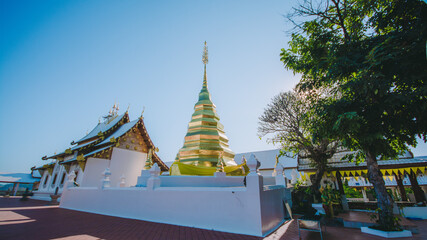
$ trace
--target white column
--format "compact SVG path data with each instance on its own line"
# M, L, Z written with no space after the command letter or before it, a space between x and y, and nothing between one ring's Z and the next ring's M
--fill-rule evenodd
M364 202L368 202L369 200L367 197L366 191L363 187L362 190L362 191Z

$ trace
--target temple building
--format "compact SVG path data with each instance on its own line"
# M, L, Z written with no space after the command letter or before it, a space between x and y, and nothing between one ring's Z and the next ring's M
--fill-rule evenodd
M220 122L220 118L216 111L216 107L212 100L208 89L206 67L208 60L208 50L205 42L204 50L202 60L204 64L204 72L202 88L199 94L198 100L195 105L191 120L188 126L188 130L185 139L184 145L179 151L176 157L175 162L171 167L171 175L213 175L217 170L224 171L228 174L235 175L244 173L243 165L238 165L234 160L235 153L229 148L228 139L225 134L224 127Z
M423 156L415 157L412 152L407 151L396 159L378 159L378 166L387 188L393 196L394 200L398 202L414 202L412 203L426 202L427 196L427 157ZM341 194L344 194L343 181L347 181L348 186L352 188L360 189L363 195L363 199L355 199L355 201L362 201L367 202L374 199L367 194L366 189L373 188L367 177L368 172L366 162L357 163L356 161L350 161L342 158L347 155L356 153L344 150L336 153L333 157L328 160L328 167L329 171L325 173L322 182L326 181L334 184ZM314 174L316 170L310 163L309 159L300 157L298 160L298 169L301 173L301 180L311 184L310 178ZM410 187L412 194L407 194L406 187Z
M144 123L142 114L138 119L131 121L129 119L128 111L120 115L118 114L119 106L115 104L107 116L103 117L104 121L99 123L85 136L77 141L73 141L70 147L60 153L43 157L42 160L52 160L52 162L34 169L40 171L41 179L38 190L34 192L34 199L50 200L50 194L56 193L61 194L65 182L69 174L73 171L76 176L74 180L76 186L82 186L98 184L98 180L104 170L108 167L115 170L115 175L111 176L112 183L117 185L121 182L125 181L127 186L131 186L136 184L136 178L146 164L150 165L156 162L162 171L169 171L168 167L162 162L156 153L158 150L153 143L148 134Z

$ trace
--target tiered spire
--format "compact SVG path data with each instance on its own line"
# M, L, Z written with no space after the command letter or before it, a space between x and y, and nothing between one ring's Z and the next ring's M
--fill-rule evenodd
M208 61L208 50L206 42L205 42L202 60L204 64L204 72L202 88L200 92L198 101L194 107L194 112L190 121L183 148L180 149L177 158L178 162L201 166L217 166L219 157L222 153L223 164L228 165L237 165L234 161L234 153L229 149L228 140L225 134L223 125L219 122L220 118L216 112L216 107L211 100L210 94L208 90L206 68Z

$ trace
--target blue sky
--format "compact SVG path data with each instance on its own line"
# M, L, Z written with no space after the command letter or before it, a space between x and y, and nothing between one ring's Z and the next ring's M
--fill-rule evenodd
M153 141L160 149L159 154L163 161L172 161L183 142L189 121L202 84L203 66L201 59L204 40L208 42L209 51L208 78L209 89L230 141L230 147L235 153L275 148L257 137L258 118L272 97L282 91L291 90L299 78L285 69L280 61L280 49L287 46L290 37L286 32L290 27L282 15L290 11L294 1L124 1L1 1L0 7L0 171L27 172L31 166L44 164L40 157L69 148L71 142L82 137L96 125L100 117L106 114L114 103L118 102L123 113L130 103L130 119L137 118L145 106L144 118L146 126ZM414 151L416 155L427 155L427 150L424 143Z

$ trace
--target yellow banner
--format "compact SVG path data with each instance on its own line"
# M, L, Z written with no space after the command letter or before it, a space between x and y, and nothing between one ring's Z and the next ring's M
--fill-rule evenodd
M397 175L399 175L399 173L398 169L393 169L392 172Z

